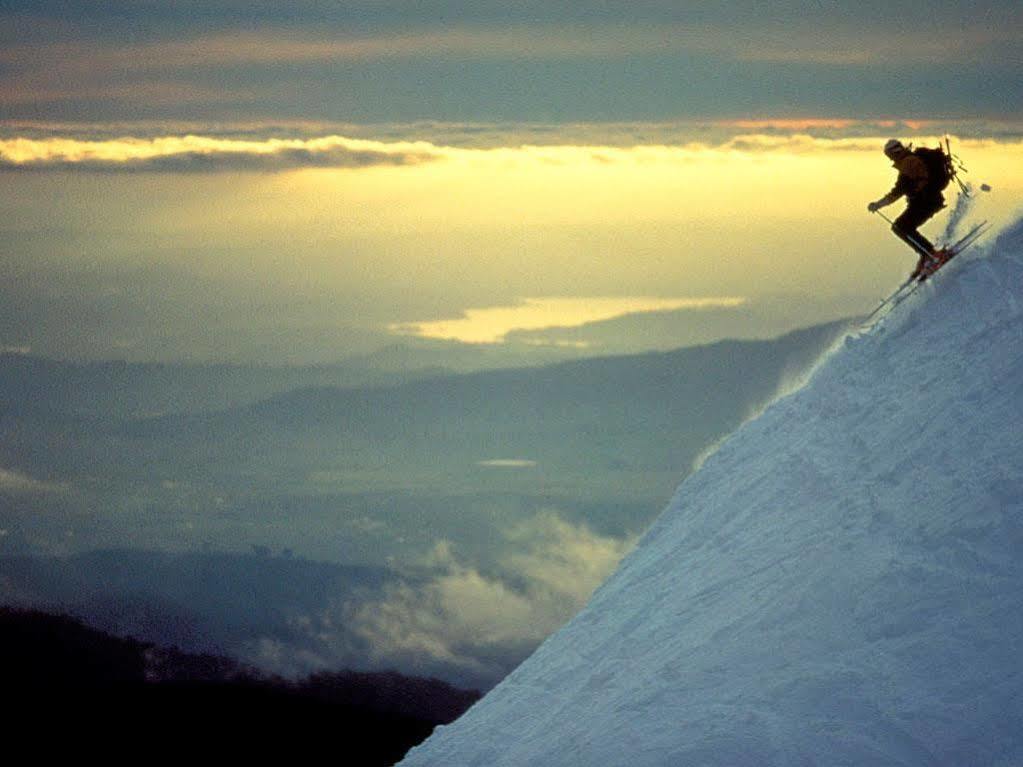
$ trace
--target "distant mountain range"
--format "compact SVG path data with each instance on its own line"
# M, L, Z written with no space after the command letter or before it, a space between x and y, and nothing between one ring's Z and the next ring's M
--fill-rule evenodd
M160 467L160 453L168 445L203 445L203 473L217 470L219 460L227 471L271 476L287 465L293 472L315 470L349 476L348 487L358 486L351 476L368 467L392 467L404 473L397 486L416 484L420 476L436 477L461 473L462 481L497 461L518 461L518 466L534 464L549 486L559 486L579 475L668 472L662 492L666 495L706 446L730 431L809 367L846 327L841 322L795 332L771 341L730 341L667 352L580 360L539 367L436 377L385 387L363 388L316 387L281 393L256 403L212 413L185 414L131 421L115 432L133 451L126 461L144 455L149 466ZM515 472L505 472L506 489L520 489ZM488 471L487 488L498 482L498 472ZM429 483L438 491L446 479Z
M369 357L357 362L317 366L279 366L165 363L132 363L121 361L80 362L53 360L27 354L0 353L0 411L50 413L57 412L75 416L117 419L145 417L162 414L223 409L246 404L289 390L313 386L357 387L385 385L451 372L429 364L382 368L373 366Z

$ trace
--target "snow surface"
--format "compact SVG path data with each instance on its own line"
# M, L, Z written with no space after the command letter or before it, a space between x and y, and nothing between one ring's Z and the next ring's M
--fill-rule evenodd
M1023 221L1006 231L983 258L961 257L875 328L846 338L802 388L739 429L678 491L665 512L583 611L458 721L437 731L402 762L403 767L607 766L934 765L1018 767L1023 764L1023 369Z

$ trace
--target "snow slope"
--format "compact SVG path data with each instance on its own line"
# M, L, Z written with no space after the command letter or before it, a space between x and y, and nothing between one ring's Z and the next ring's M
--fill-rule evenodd
M801 390L777 402L739 430L683 484L662 516L583 611L456 723L439 729L400 764L406 767L586 766L936 765L1018 767L1023 761L1023 220L1002 234L985 258L961 258L875 329L844 341Z

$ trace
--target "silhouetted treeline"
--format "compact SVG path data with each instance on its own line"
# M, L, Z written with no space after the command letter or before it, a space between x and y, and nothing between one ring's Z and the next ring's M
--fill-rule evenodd
M24 725L54 733L55 741L86 750L100 738L104 749L131 746L131 751L179 757L215 753L246 758L287 753L290 757L328 754L332 760L347 765L391 765L430 734L435 726L453 721L481 696L476 692L456 689L441 681L407 677L397 673L320 673L298 683L264 675L227 657L190 654L96 631L69 617L0 607L0 679L12 732Z

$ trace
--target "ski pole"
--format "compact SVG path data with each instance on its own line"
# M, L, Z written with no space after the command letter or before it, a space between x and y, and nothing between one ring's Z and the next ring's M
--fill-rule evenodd
M932 255L919 241L907 234L903 233L906 238L920 254L924 256L929 259ZM878 215L893 227L895 226L894 222L878 210L872 212Z

